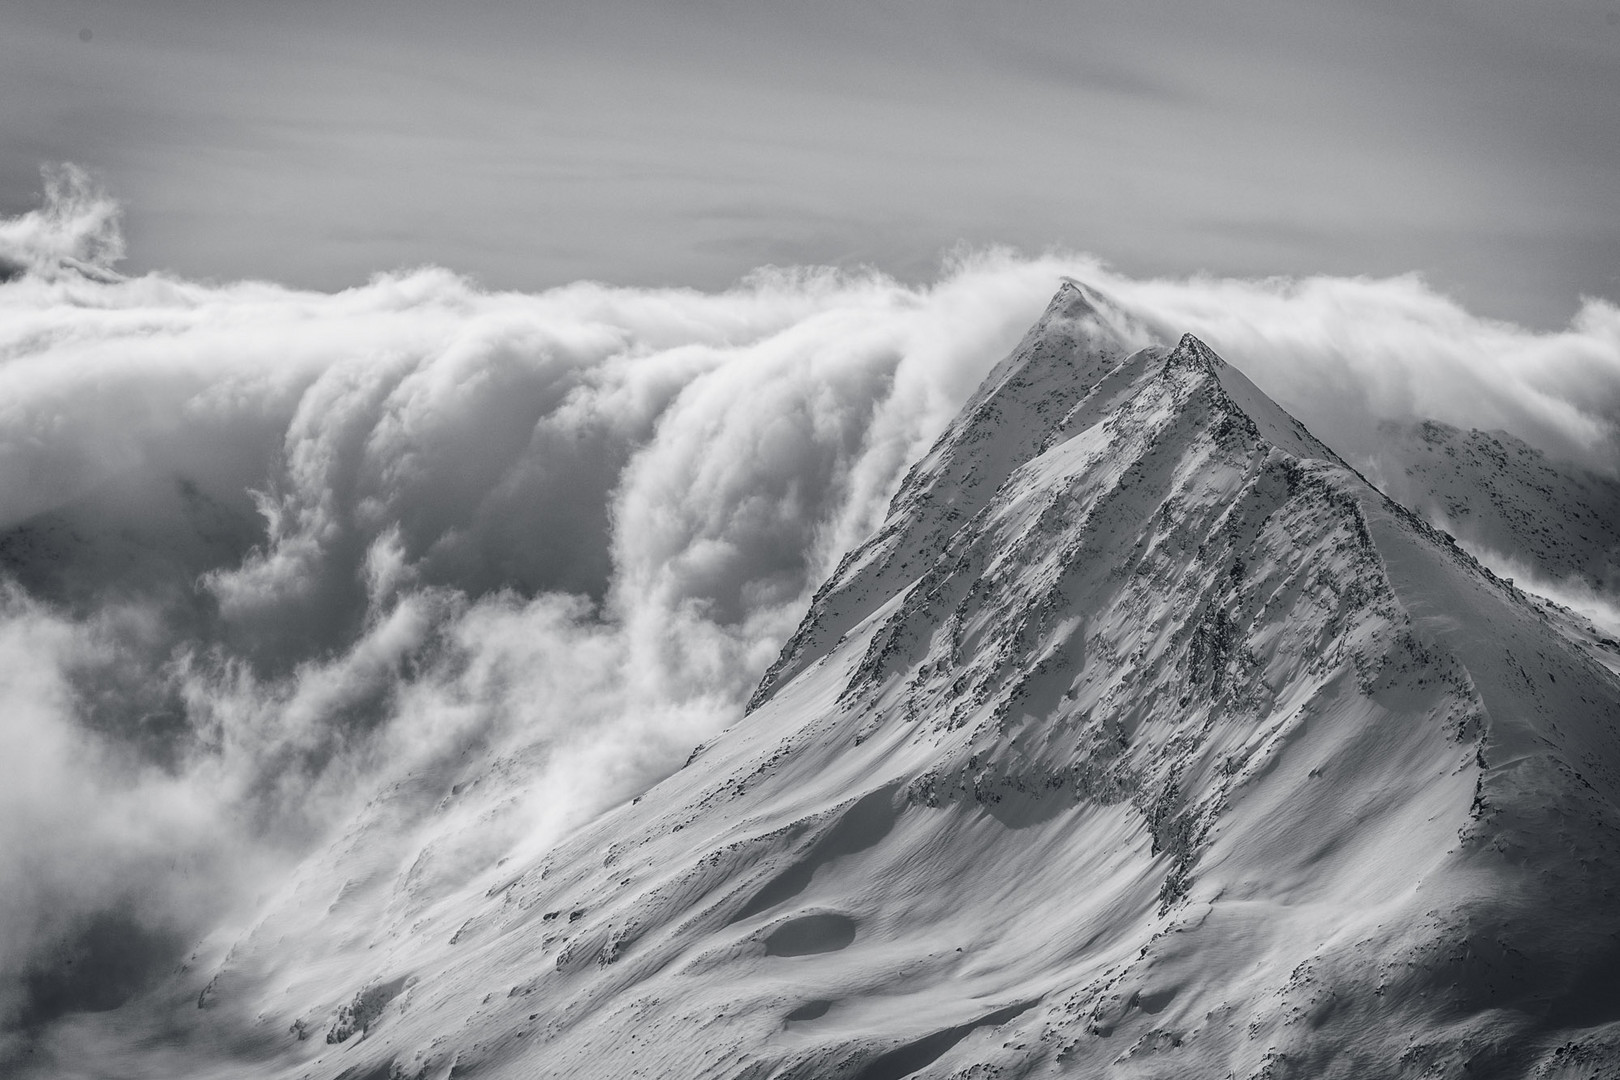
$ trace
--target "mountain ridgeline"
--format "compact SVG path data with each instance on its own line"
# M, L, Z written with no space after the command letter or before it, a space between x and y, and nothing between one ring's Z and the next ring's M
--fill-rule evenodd
M1157 347L1101 298L1069 284L904 481L879 532L843 560L762 682L745 719L693 755L685 769L484 889L424 907L396 890L355 939L346 983L277 968L277 919L267 916L213 971L204 1003L218 1022L260 1032L266 1069L291 1077L849 1077L1566 1077L1620 1074L1620 682L1582 638L1369 483L1197 339Z

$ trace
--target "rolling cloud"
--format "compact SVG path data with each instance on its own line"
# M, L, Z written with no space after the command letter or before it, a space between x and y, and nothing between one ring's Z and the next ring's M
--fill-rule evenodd
M102 280L124 256L125 246L119 225L120 205L102 191L84 170L70 163L42 169L45 206L13 218L0 219L0 279L28 272L48 276L65 267Z
M56 174L46 208L0 223L0 259L15 270L0 294L0 823L0 1025L13 1031L10 1052L65 1011L112 1006L221 920L242 913L353 814L373 822L374 858L422 903L519 847L537 847L677 767L694 744L730 722L836 559L876 524L900 477L1069 275L1095 286L1148 338L1196 332L1352 459L1375 453L1379 421L1425 417L1509 431L1550 454L1612 472L1620 440L1620 308L1590 300L1567 330L1546 335L1474 317L1416 279L1128 280L1085 256L964 253L924 288L872 274L768 269L719 294L580 283L538 294L490 292L438 268L388 275L333 295L250 281L211 286L158 275L117 278L117 206L71 168Z

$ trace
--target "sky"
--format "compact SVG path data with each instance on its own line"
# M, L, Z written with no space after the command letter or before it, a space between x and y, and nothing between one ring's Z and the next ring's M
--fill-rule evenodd
M1620 299L1620 4L1617 0L1248 0L1220 6L1174 0L1091 3L828 2L824 3L480 2L205 3L200 0L0 0L0 216L40 205L40 165L68 160L92 171L125 205L126 273L158 269L200 280L267 279L327 291L365 282L375 272L434 263L496 288L540 289L586 278L624 285L723 288L762 264L874 267L908 282L933 281L950 251L994 245L1090 252L1128 275L1386 275L1413 272L1475 313L1545 330L1565 326L1586 296Z

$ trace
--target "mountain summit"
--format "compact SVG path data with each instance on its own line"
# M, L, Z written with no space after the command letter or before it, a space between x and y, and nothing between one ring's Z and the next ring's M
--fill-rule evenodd
M1068 285L903 482L880 531L842 561L763 680L746 717L659 786L594 822L544 858L452 900L415 905L402 885L337 960L317 972L277 967L286 923L268 915L215 969L195 973L205 1011L286 1077L947 1077L1585 1076L1620 1059L1620 941L1613 915L1620 893L1620 682L1512 587L1383 495L1198 339L1142 348L1143 332L1082 286Z

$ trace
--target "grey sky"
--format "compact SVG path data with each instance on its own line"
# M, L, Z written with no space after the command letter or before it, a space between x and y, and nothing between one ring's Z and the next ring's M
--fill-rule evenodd
M579 3L206 3L199 0L0 0L0 212L16 213L36 203L41 161L71 160L97 171L126 203L131 268L222 278L257 276L329 289L359 282L376 270L435 261L496 286L534 288L587 276L625 283L726 284L762 262L869 263L911 279L929 277L955 242L1092 250L1128 273L1391 273L1415 269L1477 311L1543 326L1563 324L1583 293L1620 299L1620 0L1299 0L1075 2Z

